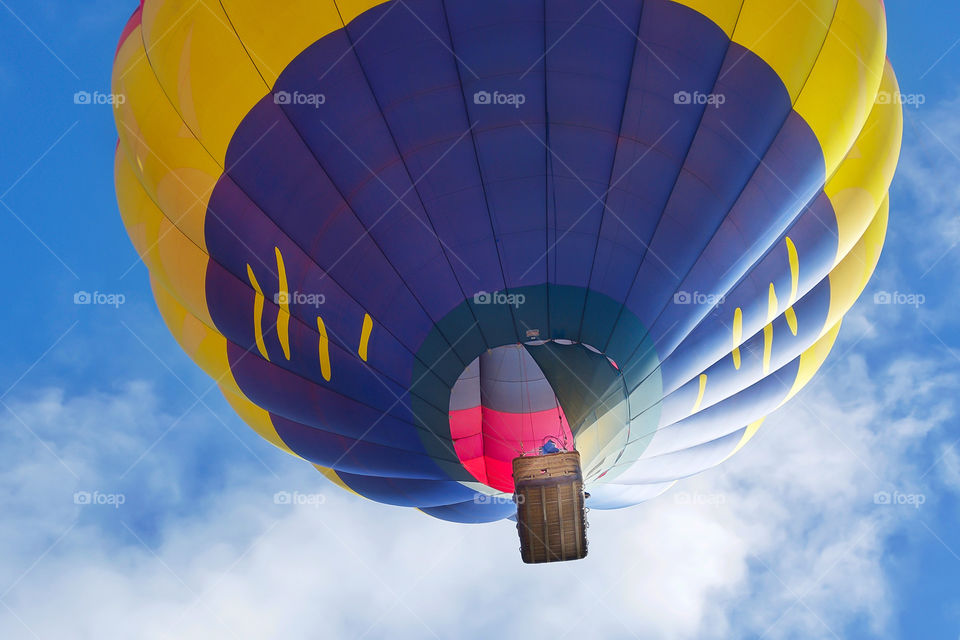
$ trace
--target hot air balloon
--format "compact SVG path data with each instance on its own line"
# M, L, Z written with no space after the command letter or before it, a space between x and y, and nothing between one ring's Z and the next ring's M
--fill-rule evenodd
M864 288L879 258L888 219L888 194L903 132L899 88L888 60L882 0L515 0L500 3L469 0L144 0L123 31L113 70L118 145L115 166L119 207L130 238L148 268L158 308L182 348L211 376L239 415L268 442L311 463L338 486L379 502L412 507L444 520L473 523L516 517L514 460L555 451L578 455L579 508L615 509L652 499L682 479L721 463L750 441L767 415L794 397L825 361L846 313Z

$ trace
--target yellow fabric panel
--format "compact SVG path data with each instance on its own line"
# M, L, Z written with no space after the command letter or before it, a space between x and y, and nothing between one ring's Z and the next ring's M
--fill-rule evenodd
M182 0L159 3L146 2L143 13L143 37L151 66L166 94L187 127L202 143L219 165L223 166L228 144L242 119L268 90L232 27L218 0Z
M827 358L834 344L840 329L841 321L837 323L801 354L797 376L793 386L779 406L782 406L797 394L813 377Z
M120 211L135 248L152 275L174 291L186 307L208 325L214 325L207 309L205 294L205 279L208 257L164 216L139 182L122 150L118 150L115 160L115 184Z
M829 327L840 320L844 314L848 311L865 288L878 262L886 232L889 208L889 198L883 203L861 239L829 275L830 291L830 305L825 327Z
M232 391L225 385L220 385L220 389L228 403L245 423L251 426L256 433L275 446L285 452L295 456L300 457L283 442L275 428L268 412L252 402L245 396Z
M130 97L114 110L120 145L145 189L164 211L175 212L171 217L178 227L194 242L205 250L204 220L209 197L222 171L187 128L162 91L145 55L138 27L124 43L118 55L113 74L113 91Z
M226 348L226 339L190 313L160 281L151 277L152 289L160 312L168 328L181 347L217 384L227 401L240 417L262 437L285 452L296 455L279 437L267 412L250 401L239 388L229 367Z
M386 0L334 0L344 24L348 24L355 18L364 12L377 5L384 4ZM407 9L401 7L400 11L406 11ZM390 10L398 10L396 7Z
M273 87L278 76L298 54L322 37L342 27L340 17L333 0L289 0L273 3L269 8L269 20L264 19L264 4L262 0L221 0L231 23L267 85Z
M766 418L765 416L747 426L741 439L725 460L737 453L754 436L762 425Z
M884 68L886 45L886 26L884 9L881 0L840 0L832 23L819 57L795 105L795 109L814 131L824 152L827 176L832 175L859 134L875 102Z
M185 308L165 285L151 274L151 285L160 312L172 334L183 349L214 381L236 393L242 393L236 383L229 368L226 347L226 338L205 324Z
M673 0L678 4L686 6L705 16L717 25L730 37L733 33L743 4L743 0Z
M732 40L759 56L777 73L787 89L792 103L797 100L825 40L838 0L805 0L801 3L794 0L745 0Z
M825 186L825 193L830 199L836 214L838 229L838 241L837 264L846 255L860 238L884 200L893 178L900 152L903 127L902 107L893 96L899 96L899 87L893 70L889 62L885 66L884 74L879 96L883 97L876 102L863 130L841 165Z
M326 478L339 487L356 495L363 497L362 494L359 494L340 479L335 470L315 464L313 466Z

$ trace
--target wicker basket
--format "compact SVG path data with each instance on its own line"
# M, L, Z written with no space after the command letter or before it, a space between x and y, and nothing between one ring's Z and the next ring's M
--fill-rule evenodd
M513 459L513 474L515 482L515 500L517 504L517 526L520 538L522 559L527 564L581 559L587 555L586 525L582 474L579 453L575 451L536 456L520 457Z

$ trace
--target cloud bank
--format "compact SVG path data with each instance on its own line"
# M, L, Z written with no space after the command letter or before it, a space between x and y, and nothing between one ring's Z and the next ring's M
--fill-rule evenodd
M885 540L933 508L941 481L956 483L956 456L945 445L941 471L927 474L914 464L917 448L953 415L950 392L958 382L940 362L900 358L873 372L860 355L837 361L832 371L768 422L751 444L720 468L680 483L663 497L627 511L590 513L590 556L581 562L529 567L521 564L513 523L465 526L437 521L415 511L374 504L333 487L307 465L251 441L265 465L248 454L204 411L192 413L150 450L150 446L178 416L165 414L148 383L133 383L115 392L75 396L51 389L14 403L3 419L3 447L14 464L3 472L3 592L0 625L2 637L140 638L387 637L487 637L505 632L533 637L690 638L820 638L843 637L850 624L883 636L896 605L884 564ZM276 504L275 493L288 492L297 504ZM133 460L151 451L123 478ZM233 453L219 458L214 444Z

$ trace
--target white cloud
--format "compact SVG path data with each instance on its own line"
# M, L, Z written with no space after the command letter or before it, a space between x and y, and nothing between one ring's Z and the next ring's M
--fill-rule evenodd
M960 439L946 445L942 450L941 459L938 464L939 469L944 483L958 493L960 493L960 455L957 451Z
M943 412L914 408L944 397L945 385L957 383L928 362L901 359L881 371L869 371L863 359L852 356L765 426L751 445L719 469L683 483L677 489L719 498L682 505L669 494L631 510L591 513L591 553L585 561L533 568L521 564L512 523L466 526L440 522L416 512L362 501L331 486L309 467L290 458L277 465L278 479L227 439L232 460L210 462L207 472L225 474L213 487L195 478L196 459L183 451L192 443L203 449L221 428L202 414L191 418L173 447L158 446L126 487L116 479L171 421L147 385L133 384L117 393L71 397L49 391L10 406L79 477L75 479L21 424L6 416L3 443L16 463L3 474L2 574L10 588L0 612L2 637L143 638L383 637L486 637L505 632L533 637L725 638L758 635L768 638L844 636L844 625L863 619L881 635L895 606L882 561L885 538L923 512L906 505L874 505L876 491L927 492L908 460L917 442L936 430ZM80 486L107 491L117 485L128 493L122 507L74 505L71 494ZM326 502L316 507L273 504L277 490L323 492ZM907 392L892 392L913 375L924 381ZM31 569L31 564L72 524L70 532Z
M908 238L922 272L936 266L955 265L960 257L957 247L960 242L960 116L960 98L952 101L926 106L919 110L905 109L905 142L895 184L908 194L916 206L911 212L893 210L891 216L910 216L911 223L897 226L914 237Z

